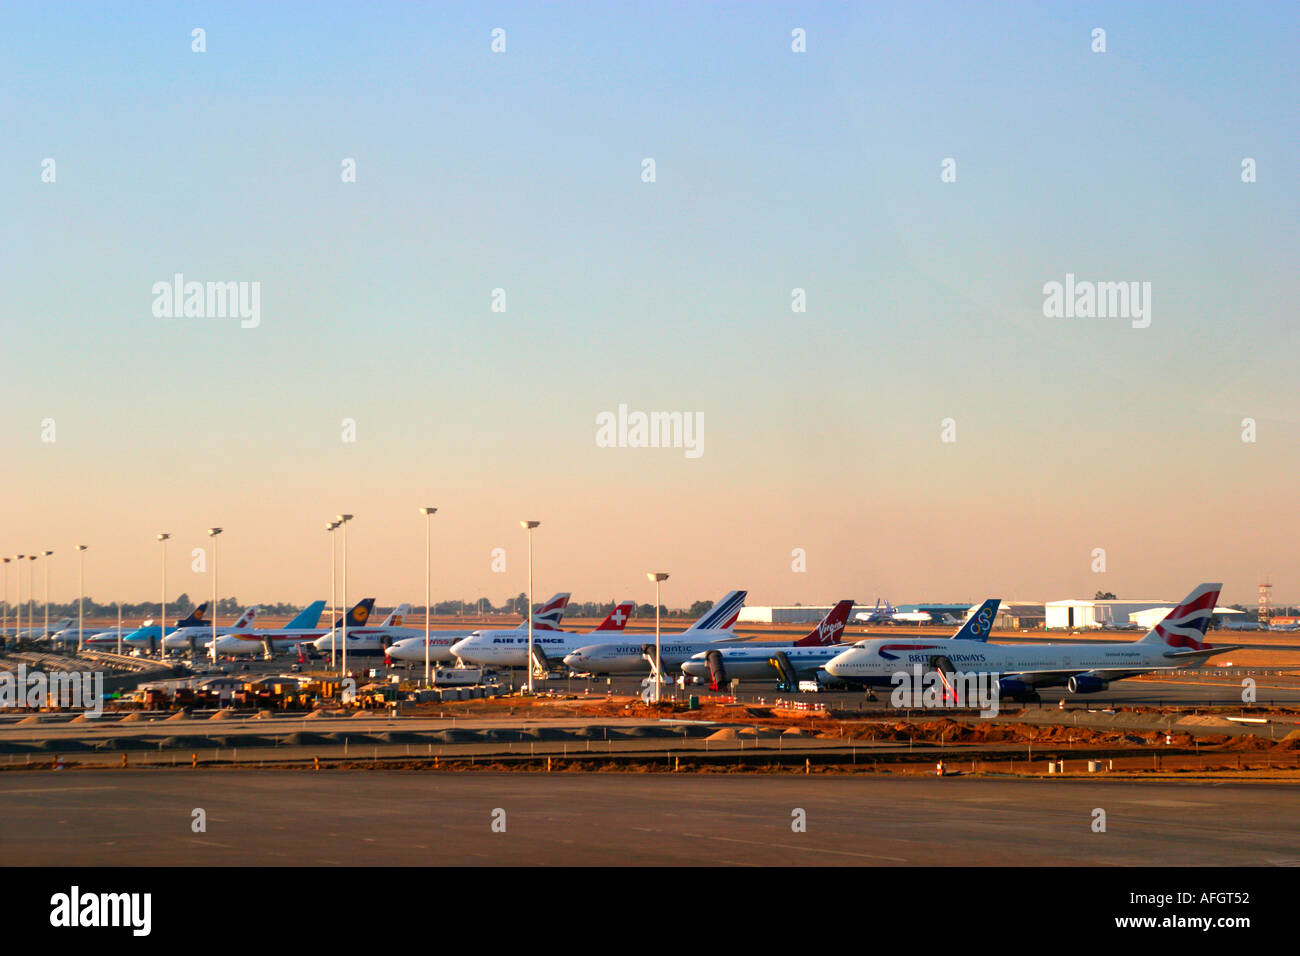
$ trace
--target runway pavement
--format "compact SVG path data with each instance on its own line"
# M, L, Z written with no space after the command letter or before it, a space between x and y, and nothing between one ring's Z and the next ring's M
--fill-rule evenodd
M1293 786L1263 784L969 779L598 774L242 772L172 771L0 775L0 846L11 865L498 865L502 864L699 865L1300 865L1300 804ZM206 812L206 833L191 830L196 807ZM796 810L805 811L806 833L792 830ZM1105 811L1106 832L1093 832L1098 809Z

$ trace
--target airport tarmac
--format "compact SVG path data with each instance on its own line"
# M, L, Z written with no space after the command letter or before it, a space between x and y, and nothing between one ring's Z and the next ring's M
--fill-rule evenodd
M229 772L199 770L170 773L123 772L0 776L0 842L11 865L676 865L1178 865L1300 865L1300 807L1294 786L1263 784L928 778L770 777L616 774ZM206 833L190 829L196 807L206 812ZM1105 811L1106 832L1092 829L1098 808ZM799 809L805 812L806 833L791 829ZM504 811L504 833L492 829Z

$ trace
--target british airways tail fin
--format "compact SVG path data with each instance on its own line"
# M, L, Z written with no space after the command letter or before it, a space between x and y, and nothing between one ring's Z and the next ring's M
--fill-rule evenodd
M554 595L547 601L534 609L532 615L534 629L551 630L558 629L571 595L570 592L561 592ZM523 625L527 627L527 618Z
M1211 649L1211 645L1204 643L1205 634L1219 597L1222 585L1218 583L1204 583L1199 585L1144 636L1139 643L1162 643L1177 650L1195 652Z

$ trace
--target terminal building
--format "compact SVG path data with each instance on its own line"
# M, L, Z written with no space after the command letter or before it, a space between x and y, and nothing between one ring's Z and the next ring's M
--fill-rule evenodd
M1161 620L1177 605L1178 601L1146 600L1100 600L1073 599L1047 602L1045 606L1046 628L1051 629L1075 630L1136 625L1146 631ZM1239 616L1242 612L1230 607L1215 607L1213 614L1219 618Z

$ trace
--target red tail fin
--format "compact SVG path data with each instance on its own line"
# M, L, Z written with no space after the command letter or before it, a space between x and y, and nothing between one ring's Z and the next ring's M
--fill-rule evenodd
M633 602L624 602L617 605L595 631L606 632L612 631L617 632L622 631L634 607Z
M842 600L831 609L822 621L817 624L808 635L796 642L794 646L826 646L840 642L850 612L854 604L853 600Z

